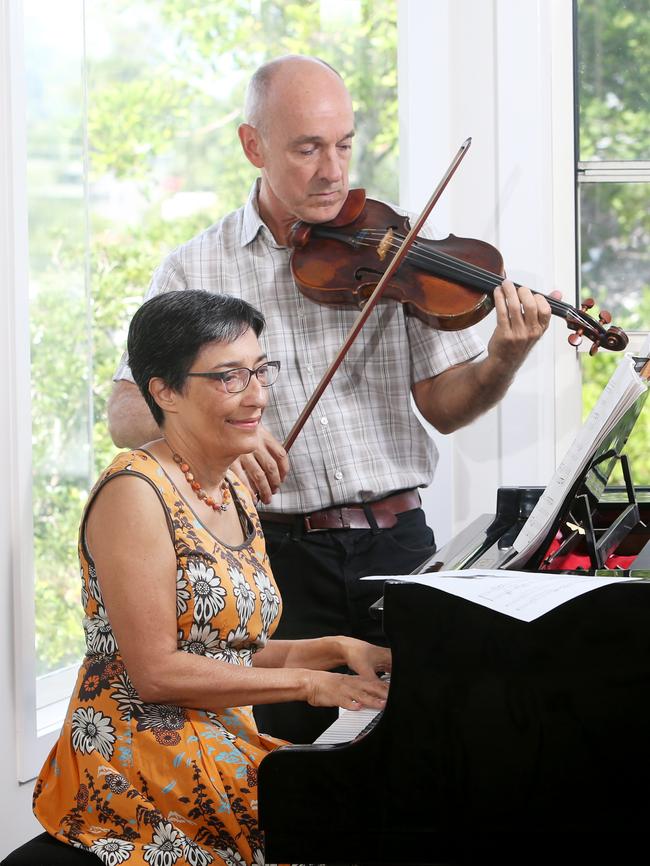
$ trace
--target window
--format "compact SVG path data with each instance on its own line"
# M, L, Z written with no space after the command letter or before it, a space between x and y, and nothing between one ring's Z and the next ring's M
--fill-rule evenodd
M647 0L576 0L575 9L577 40L576 72L578 119L578 173L580 256L580 291L582 299L593 297L598 305L611 311L613 322L631 335L631 350L640 351L641 339L650 329L650 144L647 133L650 121L650 4ZM650 427L645 416L637 424L626 449L631 460L633 481L638 485L650 485ZM585 411L590 410L617 362L617 357L604 352L593 358L585 358L583 365Z
M351 184L370 188L377 197L397 200L397 0L300 0L250 0L238 3L222 0L201 7L191 0L71 0L62 6L41 0L24 0L29 236L35 590L39 733L57 730L83 649L76 542L78 524L90 484L115 453L104 422L111 378L124 345L127 326L163 254L244 201L255 172L241 154L236 132L250 71L269 57L296 52L318 55L340 70L353 95L358 126ZM27 779L39 768L43 753L22 774Z

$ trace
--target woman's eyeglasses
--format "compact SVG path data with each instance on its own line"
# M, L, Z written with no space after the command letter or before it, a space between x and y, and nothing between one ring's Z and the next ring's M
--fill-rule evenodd
M260 385L265 388L273 385L277 379L281 365L280 361L268 361L254 369L244 367L231 369L226 371L192 372L187 373L187 376L207 378L216 381L222 382L226 391L231 394L242 392L247 388L253 375L255 375Z

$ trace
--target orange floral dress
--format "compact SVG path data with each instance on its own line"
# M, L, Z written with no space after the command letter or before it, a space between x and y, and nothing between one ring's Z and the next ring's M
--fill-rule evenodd
M80 526L79 549L87 651L78 676L62 731L38 778L34 794L34 814L49 833L74 846L94 853L108 866L144 864L151 866L191 866L264 864L263 842L257 821L257 769L262 758L282 742L257 732L251 707L229 708L216 712L143 702L132 684L108 620L95 569L84 542L87 510L98 490L112 478L124 473L136 475L154 487L166 512L177 560L176 589L178 649L249 667L254 653L265 645L279 619L282 604L272 576L257 513L247 489L229 472L232 497L246 531L244 544L233 548L213 537L152 455L142 450L119 454L92 491Z

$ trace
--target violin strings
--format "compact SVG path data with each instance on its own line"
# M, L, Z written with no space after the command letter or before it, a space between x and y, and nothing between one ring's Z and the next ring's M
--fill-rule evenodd
M446 266L451 275L463 275L469 278L474 278L480 285L475 288L483 288L488 292L492 292L494 288L503 281L503 277L446 254L420 248L416 240L411 248L417 250L417 254L412 254L411 251L407 252L407 257L414 258L425 264L436 263ZM399 237L390 244L391 252L397 252L403 239ZM385 233L375 230L359 233L369 237L374 232L378 238L383 238ZM367 243L366 246L374 246L374 243Z
M439 253L419 248L417 240L412 246L419 252L412 257L424 263L437 263L447 266L449 273L453 275L462 275L475 278L486 291L492 292L495 287L503 282L504 277L444 253ZM550 303L556 302L559 308L569 306L553 298L545 296ZM401 243L393 242L390 249L396 253ZM384 237L383 233L377 232L378 237ZM374 244L365 244L371 246Z
M469 287L491 294L496 286L500 284L504 278L485 269L475 266L444 253L437 253L420 248L419 252L413 253L409 250L406 257L418 260L425 267L431 263L435 263L446 269L445 274L460 281L464 278ZM533 291L534 294L541 294L549 302L552 312L562 316L565 320L580 324L587 330L597 329L601 335L605 333L604 328L584 312L558 299ZM376 247L386 234L385 230L373 229L360 231L355 237L355 246ZM403 238L394 235L389 245L389 250L395 254L400 247ZM414 241L413 247L418 251L418 242ZM362 240L373 237L377 240Z
M496 286L501 284L504 278L489 271L444 253L438 253L419 247L416 240L413 245L418 254L407 251L406 259L410 257L426 264L435 263L445 267L447 275L451 277L465 277L471 287L483 290L487 293L491 294ZM596 322L581 311L562 301L543 294L539 292L532 292L536 294L542 294L548 302L553 312L562 315L565 319L571 316L575 318L587 328L594 326L598 327ZM357 235L370 238L373 234L380 241L386 234L380 230L364 230ZM389 246L391 252L395 253L400 249L402 239L396 237ZM358 245L371 246L378 245L371 241L358 240Z
M436 263L447 266L451 275L462 275L475 278L486 291L492 292L494 288L502 282L504 278L487 270L471 264L450 255L420 248L416 240L411 248L417 250L417 255L411 256L426 264L431 263ZM401 245L401 239L399 238L391 244L391 251L396 252ZM383 233L377 232L378 237L383 237ZM411 254L409 250L407 257ZM371 246L374 244L366 244Z

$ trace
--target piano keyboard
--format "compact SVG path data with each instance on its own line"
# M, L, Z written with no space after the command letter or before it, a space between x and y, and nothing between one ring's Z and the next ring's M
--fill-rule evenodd
M383 710L366 708L359 710L348 710L340 709L338 719L315 740L313 744L325 744L329 745L349 742L373 728ZM390 683L390 673L382 673L381 678L385 683Z
M315 740L313 744L337 744L351 741L374 726L382 710L366 708L359 710L342 710L337 720Z

